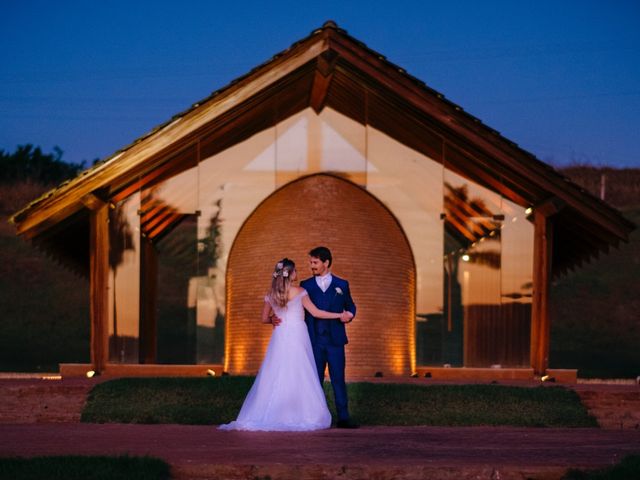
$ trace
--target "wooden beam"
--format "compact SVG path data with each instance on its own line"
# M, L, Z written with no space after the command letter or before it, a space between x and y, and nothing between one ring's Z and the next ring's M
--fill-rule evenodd
M560 212L566 206L566 202L554 196L539 204L534 206L534 210L539 212L546 217L550 217Z
M533 287L531 329L531 339L530 358L531 364L536 374L543 375L548 368L549 354L550 330L549 303L549 290L552 272L553 226L551 220L539 211L534 211L534 244Z
M90 210L94 211L99 209L105 206L108 203L99 196L94 192L92 192L85 195L81 200L82 204Z
M333 75L330 74L326 76L322 75L318 70L315 74L312 88L310 94L309 104L317 114L320 114L325 105L328 91Z
M90 229L90 314L91 328L90 351L93 368L96 372L102 372L108 360L108 286L109 264L109 212L108 205L105 204L91 212Z
M318 115L321 112L325 105L329 89L333 76L333 71L338 55L332 51L326 51L318 57L317 66L314 76L313 84L310 93L309 104Z

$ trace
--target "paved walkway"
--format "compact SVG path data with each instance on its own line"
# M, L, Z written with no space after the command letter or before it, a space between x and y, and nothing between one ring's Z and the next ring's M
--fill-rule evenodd
M568 467L600 467L612 464L627 454L640 453L640 430L497 428L493 427L364 427L357 430L332 429L318 432L290 433L223 432L209 426L57 423L53 424L0 424L0 455L7 456L125 454L157 456L169 462L179 478L300 478L466 478L560 478Z

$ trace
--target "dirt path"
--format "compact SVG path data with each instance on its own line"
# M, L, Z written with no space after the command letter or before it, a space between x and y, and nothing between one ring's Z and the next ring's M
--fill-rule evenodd
M34 423L79 422L81 412L89 392L96 382L87 379L53 380L10 378L0 379L0 424L7 423Z

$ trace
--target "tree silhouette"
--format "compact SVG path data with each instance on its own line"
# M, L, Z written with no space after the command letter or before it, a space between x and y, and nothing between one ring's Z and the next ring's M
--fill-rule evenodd
M62 160L63 152L58 146L53 148L53 153L45 154L41 149L30 144L17 146L15 152L11 153L0 150L0 183L7 183L30 180L41 184L55 184L76 176L85 166L85 161L79 164L69 163Z

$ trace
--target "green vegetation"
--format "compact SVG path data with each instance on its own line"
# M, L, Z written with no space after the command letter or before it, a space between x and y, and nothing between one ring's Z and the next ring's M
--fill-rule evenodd
M573 469L568 471L562 480L628 480L640 478L640 455L631 455L624 458L617 464L611 467L606 468L593 471L588 471Z
M470 426L475 425L545 427L597 427L596 421L588 415L575 392L561 387L536 387L532 388L495 385L435 385L431 386L361 383L355 383L348 386L351 412L358 422L368 425L415 425Z
M552 320L550 363L553 368L578 368L578 375L582 378L634 378L640 374L640 325L638 318L640 299L637 292L638 280L640 276L640 228L632 232L630 242L625 244L578 270L556 280L551 289L551 316ZM625 217L640 226L640 208L624 212Z
M57 371L59 363L89 362L89 291L88 280L66 270L22 239L15 236L12 227L0 216L0 310L0 371Z
M63 151L58 147L54 147L54 152L49 154L43 153L40 147L33 148L32 144L18 146L15 152L11 153L0 150L0 183L19 182L30 181L43 184L54 184L76 176L85 166L84 162L77 164L68 163L62 160Z
M355 420L363 425L435 425L446 426L501 425L547 427L596 427L596 421L588 415L574 391L557 386L528 388L497 385L434 385L428 386L396 384L348 383L351 413ZM90 394L82 415L82 422L221 424L235 419L246 395L253 382L253 377L221 377L214 378L131 378L109 381L96 385ZM331 411L335 412L330 384L325 383L325 391Z
M51 188L52 184L45 184L30 180L4 183L0 180L0 311L0 371L57 371L59 363L85 363L89 361L89 289L88 280L71 271L23 239L16 236L14 227L8 223L9 216Z
M117 457L97 456L45 456L30 458L0 458L0 480L83 480L87 479L96 480L162 480L170 478L170 466L162 460L150 457L139 457L121 456Z
M117 422L124 423L169 423L192 424L213 424L229 422L236 417L243 400L251 386L253 377L221 377L219 378L123 378L102 383L95 386L89 395L81 417L81 421L99 423Z

